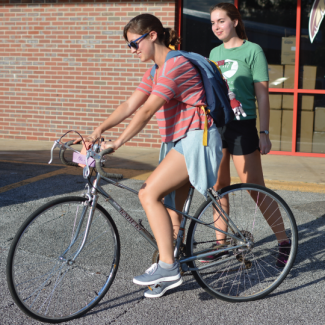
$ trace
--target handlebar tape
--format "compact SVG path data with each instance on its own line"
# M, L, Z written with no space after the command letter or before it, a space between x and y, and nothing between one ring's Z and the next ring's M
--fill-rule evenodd
M62 163L69 166L80 167L77 163L71 161L67 161L64 156L66 149L67 148L61 147L60 149L59 156ZM75 141L71 140L66 143L67 146L71 146L74 142Z
M97 170L100 175L107 178L111 178L122 179L123 177L123 175L122 174L106 173L102 168L101 164L101 160L102 160L104 155L112 153L114 150L111 148L107 148L109 149L105 149L99 153L100 158L96 159L95 158L96 168Z
M109 148L104 150L99 153L100 158L94 158L97 171L102 176L108 178L123 179L123 175L122 174L108 173L104 171L101 165L101 159L102 161L104 155L112 153L114 150L111 148ZM60 149L59 156L62 163L66 165L76 167L81 167L76 163L71 161L67 161L64 156L66 149L67 148L61 147ZM70 146L74 144L73 140L66 142L66 146ZM79 143L82 141L78 142Z

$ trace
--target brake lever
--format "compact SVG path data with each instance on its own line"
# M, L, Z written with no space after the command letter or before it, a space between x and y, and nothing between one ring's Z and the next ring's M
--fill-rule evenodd
M90 154L89 152L91 149L87 151L86 158L86 165L83 169L83 176L86 180L87 179L90 173L90 171L88 163L88 159L90 158Z
M59 140L55 140L51 150L51 158L49 162L47 163L50 164L51 164L53 160L53 153L54 149L58 147L59 148L61 148L61 144L60 144Z

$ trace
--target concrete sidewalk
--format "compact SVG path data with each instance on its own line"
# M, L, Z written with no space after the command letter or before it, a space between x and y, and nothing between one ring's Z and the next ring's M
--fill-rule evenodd
M325 193L325 164L323 158L300 157L272 155L262 156L263 171L267 186L274 189L285 189L295 191ZM157 166L159 153L159 149L150 149L139 147L133 147L123 146L116 152L112 156L106 166L113 171L123 173L125 178L131 178L146 179L152 170ZM29 163L36 163L47 164L50 159L50 152L53 142L19 140L8 140L0 139L0 161L5 162L15 161ZM240 182L232 162L231 167L232 182ZM56 148L54 163L61 164L58 158L58 151Z

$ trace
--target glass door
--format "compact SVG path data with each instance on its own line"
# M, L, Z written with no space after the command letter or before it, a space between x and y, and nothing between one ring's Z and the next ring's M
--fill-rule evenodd
M249 41L259 44L263 49L269 64L269 88L271 113L270 120L270 135L273 145L271 153L304 156L320 156L325 157L325 59L325 38L324 1L312 0L284 0L257 1L239 0L229 2L234 4L238 7L243 19ZM209 9L219 1L205 0L201 1L193 0L183 0L182 15L182 42L181 49L196 52L208 57L211 50L222 43L212 34Z

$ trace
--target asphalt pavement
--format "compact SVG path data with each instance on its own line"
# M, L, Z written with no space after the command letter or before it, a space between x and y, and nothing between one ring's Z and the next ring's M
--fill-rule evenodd
M182 286L171 290L160 299L147 299L143 297L143 288L132 283L133 276L141 274L151 263L153 249L141 236L137 236L132 227L119 217L117 213L102 198L100 203L109 211L117 225L121 239L121 259L119 269L114 283L102 301L82 318L68 322L68 324L215 324L227 325L248 324L325 324L324 310L325 248L324 234L325 226L325 167L321 158L278 156L263 156L263 167L267 186L272 187L288 204L295 215L299 232L299 246L295 265L283 283L273 292L263 299L244 303L228 303L211 297L197 284L191 274L186 274ZM0 161L0 300L0 324L40 324L21 312L11 298L6 281L6 259L12 239L23 221L37 208L55 198L82 194L85 182L81 175L81 169L62 166L56 155L52 165L48 165L52 143L23 141L1 140ZM158 150L129 147L122 147L109 160L110 171L123 173L125 177L122 183L137 190L155 167L158 159ZM117 200L134 219L143 219L146 226L146 218L135 194L126 194L120 189L105 185L105 189ZM203 199L195 194L191 212L195 211ZM232 182L238 181L232 165Z

